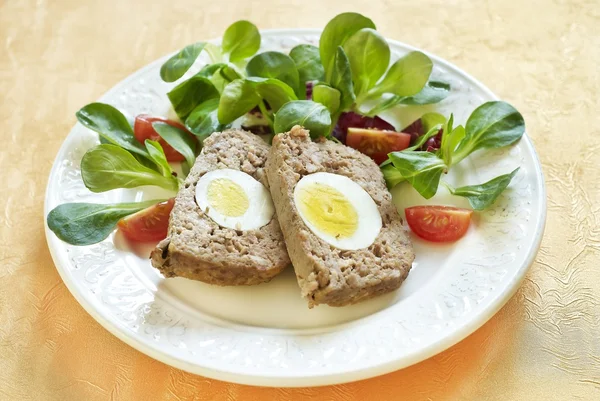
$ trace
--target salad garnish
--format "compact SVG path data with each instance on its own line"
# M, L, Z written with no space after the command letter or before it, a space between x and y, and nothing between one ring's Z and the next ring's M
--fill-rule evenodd
M166 82L182 81L166 94L180 122L167 120L159 116L138 115L133 127L124 115L111 105L93 102L75 113L80 123L98 133L101 143L84 154L81 167L84 184L93 192L150 185L162 187L175 193L200 152L203 140L213 132L221 131L241 121L243 127L268 139L299 124L310 130L312 139L323 137L346 144L372 157L380 165L388 188L407 180L426 200L435 195L441 182L456 196L466 197L474 210L482 210L491 206L508 185L519 169L481 184L453 188L442 180L443 175L475 151L509 146L519 140L525 131L524 119L515 108L503 101L487 102L477 108L463 125L454 126L453 115L446 116L436 113L425 113L417 121L402 129L395 127L380 115L385 111L441 102L452 92L451 84L432 77L433 62L424 52L410 51L389 66L391 54L387 41L378 33L372 20L357 13L347 12L334 17L324 28L318 46L303 44L293 47L288 54L274 51L259 52L261 37L257 27L249 21L238 21L227 28L220 45L202 42L190 44L168 59L160 68L160 76ZM157 201L107 205L67 204L55 208L48 216L48 226L64 241L78 245L86 245L101 241L108 236L120 219L157 203ZM203 52L211 61L196 73L183 79ZM183 175L178 176L172 167L172 162L182 162Z

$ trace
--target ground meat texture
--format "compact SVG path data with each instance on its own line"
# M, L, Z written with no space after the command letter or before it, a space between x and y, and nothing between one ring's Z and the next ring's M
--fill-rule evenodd
M414 252L406 230L387 189L380 169L369 157L344 145L331 141L311 142L308 131L296 125L289 133L280 134L275 137L269 153L266 169L270 189L290 258L293 264L302 295L307 299L310 307L319 304L342 306L352 304L397 289L406 278L414 260ZM313 234L300 217L293 199L294 188L302 177L317 172L327 172L346 176L361 186L374 199L382 218L382 228L374 243L367 248L356 250L340 250L330 245Z
M166 277L184 277L222 286L233 285L252 285L266 282L282 271L290 262L276 216L266 225L256 230L240 231L221 227L206 215L198 206L195 199L195 185L202 176L210 171L225 168L240 170L250 175L268 187L264 168L270 146L256 135L240 130L229 130L213 134L204 141L202 150L179 192L170 218L168 235L166 239L160 242L150 256L152 264Z

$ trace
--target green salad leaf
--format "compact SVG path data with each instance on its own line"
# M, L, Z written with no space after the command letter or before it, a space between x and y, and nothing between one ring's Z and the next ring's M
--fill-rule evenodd
M340 93L340 110L344 110L350 107L354 102L356 97L355 97L352 79L352 73L349 61L341 45L337 50L337 52L334 58L334 62L332 70L330 83L333 88L337 89Z
M438 103L443 100L449 95L451 88L450 84L440 81L428 81L421 91L414 95L401 98L398 104L409 105L425 105Z
M331 116L327 108L322 104L308 100L297 100L286 103L275 115L274 124L275 133L288 132L294 125L299 125L310 131L311 138L315 138L328 135L331 124Z
M289 55L274 51L268 51L256 55L249 61L246 67L246 71L249 77L272 78L281 81L291 87L299 98L303 99L305 96L304 84L300 89L299 80L299 74L294 60Z
M442 124L438 124L429 128L429 130L418 138L413 145L408 148L403 150L407 152L420 149L426 143L428 139L437 135L440 129L442 129Z
M458 163L474 151L481 149L500 148L514 143L520 139L524 133L525 129L525 125L523 117L514 107L507 103L502 101L492 101L483 104L473 111L466 124L465 129L465 135L458 145L454 157L454 163Z
M222 66L218 71L223 78L228 82L230 82L236 79L242 78L242 74L237 70L235 66L229 63Z
M196 60L206 45L204 42L198 42L193 44L192 44L185 47L161 66L160 73L161 78L166 82L173 82L182 77L186 73Z
M228 124L247 113L258 105L263 106L262 101L263 99L268 102L273 112L277 112L284 104L297 99L295 92L289 85L275 78L247 77L247 78L234 80L225 87L221 96L218 109L218 119L221 124ZM271 118L265 108L265 118Z
M277 79L271 78L248 77L246 80L253 84L260 97L268 102L273 112L277 112L284 104L290 101L298 99L292 88L285 83Z
M221 73L221 70L228 64L220 62L219 63L209 64L203 67L195 76L203 77L208 79L215 87L220 94L223 88L229 81L225 79Z
M261 100L260 96L256 90L254 83L245 79L237 79L228 84L224 89L221 95L218 111L218 118L221 124L228 124L232 122L257 106Z
M454 163L453 159L458 145L462 140L466 134L465 129L461 124L455 128L453 130L450 134L448 140L448 148L447 152L452 156L449 160L449 165L453 165Z
M363 28L368 28L377 29L372 20L360 14L351 12L347 12L338 15L328 22L323 31L320 38L319 45L320 56L325 72L326 82L331 83L333 74L336 55L338 51L338 46L343 46L346 40L356 32Z
M194 109L186 119L185 124L188 130L203 140L214 132L221 131L225 129L228 126L220 123L218 119L218 110L220 99L218 98L213 98L203 102Z
M387 70L390 59L390 50L387 41L376 31L371 28L364 28L357 31L344 42L343 48L348 58L351 69L355 95L359 96L371 89Z
M149 157L145 148L142 144L135 139L133 131L125 116L113 106L102 103L91 103L80 109L76 114L78 121L87 128L91 129L99 134L102 140L117 145L126 150L132 153L145 158Z
M380 167L385 180L387 188L390 190L394 187L401 182L405 181L405 179L402 175L399 170L389 163Z
M446 123L446 117L441 114L434 112L429 112L422 115L421 118L422 125L425 132L429 131L432 128L437 125L442 125Z
M215 87L219 93L222 93L226 85L235 80L243 77L243 73L238 70L235 66L230 63L225 64L219 64L220 66L209 79Z
M60 205L53 209L47 216L47 223L50 230L54 232L58 238L72 245L91 245L102 241L112 232L120 219L165 200L151 200L149 201L133 203L109 204L77 203L68 203Z
M176 113L182 121L185 121L189 114L201 103L209 99L219 97L219 92L208 78L197 75L183 82L167 93L167 95Z
M196 75L201 77L210 78L218 71L227 64L223 63L215 63L213 64L209 64L203 67Z
M453 195L459 196L467 198L471 206L475 210L484 210L492 205L503 191L507 188L511 181L518 172L519 168L517 168L510 173L499 176L482 184L466 186L455 188L444 182L443 183Z
M400 96L394 95L382 101L367 112L365 115L370 116L378 115L384 111L399 105L425 105L438 103L443 100L449 95L451 88L449 84L441 81L429 81L420 92L413 96Z
M452 133L453 127L453 120L454 122L453 114L451 114L447 121L444 123L443 128L442 138L440 147L437 152L438 157L443 160L446 165L451 166L452 151L455 149L450 149L450 138Z
M174 149L182 155L183 155L189 168L190 168L194 165L196 158L195 152L196 148L196 143L193 138L184 130L162 122L154 122L152 125L158 134Z
M340 100L341 96L340 91L325 84L318 84L313 87L313 92L312 97L313 101L320 103L326 106L329 111L332 115L338 111L340 107Z
M172 174L173 172L167 160L163 149L159 142L147 139L145 141L145 145L147 149L150 156L154 162L159 168L160 173L167 178L173 178Z
M146 185L158 186L166 189L177 190L178 183L175 177L165 177L157 172L143 165L130 153L118 146L110 144L100 144L89 150L85 153L81 161L81 170L82 178L86 187L93 192L102 192L119 188L133 188Z
M221 69L218 69L210 78L211 83L212 83L219 93L219 94L223 94L224 89L231 81L230 81L221 73Z
M260 47L261 39L259 31L255 25L248 21L241 20L230 25L224 33L221 47L224 54L229 55L229 60L232 62L240 61L252 56L257 52Z
M446 171L447 167L444 162L433 153L424 151L410 151L408 152L402 151L400 152L393 152L388 155L391 160L393 165L404 178L426 199L433 197L437 191L442 173Z
M299 74L300 84L303 85L309 81L323 81L325 78L324 69L320 59L319 48L315 46L306 44L301 44L291 49L289 56L294 60Z
M454 165L454 155L459 142L464 138L465 134L465 128L460 125L455 128L452 128L452 114L445 127L443 132L441 146L439 150L439 157L449 166Z
M368 92L363 99L380 95L384 93L391 93L398 96L413 96L420 92L424 87L428 80L432 70L433 65L429 57L421 52L413 51L404 56L393 63L382 80Z

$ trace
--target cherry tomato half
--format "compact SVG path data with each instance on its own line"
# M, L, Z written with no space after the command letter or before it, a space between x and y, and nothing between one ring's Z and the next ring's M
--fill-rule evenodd
M134 124L134 135L137 140L143 144L147 138L159 142L163 149L167 160L171 162L180 162L185 160L184 156L179 153L163 140L153 127L151 123L158 122L163 122L172 126L188 132L185 126L180 123L160 117L154 117L147 115L140 115L136 117Z
M417 206L406 208L405 211L407 222L413 232L418 236L426 240L436 242L453 242L464 236L468 229L471 220L472 210L465 209L447 206Z
M371 157L378 164L388 159L388 153L405 149L409 146L411 137L409 134L372 129L352 128L348 128L348 132L346 138L346 145L358 150L363 153Z
M169 218L175 202L174 197L167 201L156 204L133 214L122 219L118 223L118 228L128 240L138 242L143 242L158 241L166 238L168 229Z

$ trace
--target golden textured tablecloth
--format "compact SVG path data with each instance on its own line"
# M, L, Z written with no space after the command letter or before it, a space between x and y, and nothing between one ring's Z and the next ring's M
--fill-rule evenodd
M0 207L0 400L298 400L310 398L329 400L600 400L600 104L600 3L596 0L506 0L502 1L432 0L303 0L293 4L279 0L155 1L0 0ZM70 295L53 265L43 233L43 201L48 174L58 148L75 122L74 112L83 105L93 101L124 77L163 55L194 41L219 36L232 21L249 18L261 28L292 27L322 27L335 13L357 10L372 18L384 35L430 51L465 69L522 112L543 165L548 191L548 221L541 249L520 290L494 318L460 344L422 363L381 377L345 385L302 389L268 389L225 383L189 374L162 364L124 344L94 321Z

